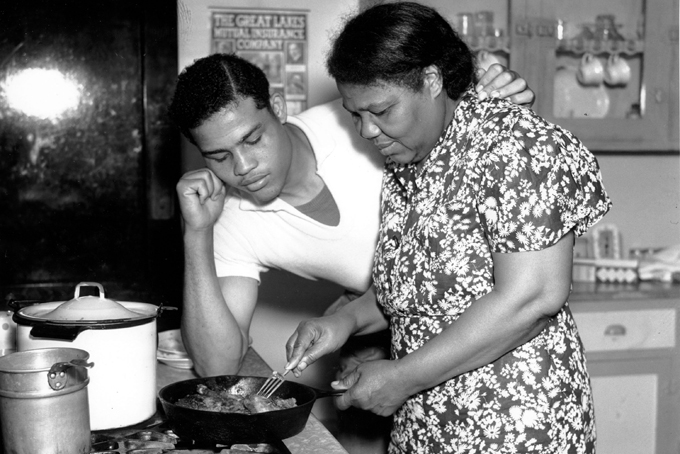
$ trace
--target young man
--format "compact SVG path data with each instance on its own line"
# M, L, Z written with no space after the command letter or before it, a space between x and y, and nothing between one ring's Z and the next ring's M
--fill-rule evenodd
M270 268L283 269L308 279L324 279L343 286L349 293L332 306L356 297L371 299L376 297L369 291L373 258L379 224L379 203L383 161L370 143L356 133L350 116L338 100L312 108L294 117L287 117L285 100L278 92L270 96L268 80L259 68L233 54L215 54L195 61L180 74L169 114L190 142L195 144L205 159L206 168L186 173L176 186L184 224L185 277L183 314L181 322L183 339L198 374L204 376L237 373L249 345L249 331L257 300L260 273ZM506 96L517 103L530 105L535 97L522 78L497 64L490 68L480 80L480 96Z

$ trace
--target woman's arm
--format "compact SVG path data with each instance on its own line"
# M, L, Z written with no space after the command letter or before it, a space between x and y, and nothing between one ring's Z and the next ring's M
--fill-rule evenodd
M422 347L398 360L377 362L361 365L338 384L338 388L352 388L337 400L340 409L353 405L385 415L392 413L410 396L441 383L456 376L488 364L535 337L546 325L549 319L557 314L567 299L570 289L574 235L570 232L554 245L542 251L493 254L495 286L491 292L475 301L456 321Z
M492 291L472 304L453 324L420 349L402 359L399 368L410 377L411 386L415 392L434 386L458 375L488 364L535 337L546 326L548 319L555 316L566 302L570 291L574 237L571 231L553 246L540 251L502 254L493 254L495 283ZM419 370L428 370L427 374L413 373Z
M295 332L289 339L286 346L288 362L285 368L292 369L295 375L299 376L304 369L320 358L341 348L352 335L370 334L387 328L387 321L378 306L374 290L372 286L366 293L342 306L331 314L301 322Z

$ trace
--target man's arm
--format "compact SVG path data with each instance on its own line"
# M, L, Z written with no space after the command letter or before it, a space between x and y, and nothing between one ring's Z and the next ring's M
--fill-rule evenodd
M198 375L203 376L234 374L238 372L249 345L249 330L257 299L258 285L256 280L244 277L233 277L217 278L212 250L212 238L188 238L185 234L185 265L184 304L181 322L182 335L186 347L194 363L194 367Z
M183 341L195 365L196 372L201 376L234 374L238 371L248 347L249 329L257 298L258 283L255 279L240 277L230 277L218 279L215 268L213 234L214 226L223 210L226 193L226 188L213 172L207 169L200 169L185 173L176 186L183 220L184 255L185 259L183 309L181 323Z

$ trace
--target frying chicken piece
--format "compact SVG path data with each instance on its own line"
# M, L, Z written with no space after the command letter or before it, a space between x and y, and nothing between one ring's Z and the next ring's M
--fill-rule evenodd
M252 413L258 413L270 411L279 409L272 400L266 397L254 394L245 398L243 401L244 406Z
M294 407L296 404L295 398L284 399L280 398L269 398L255 394L246 397L243 401L244 406L249 409L253 413L259 413L267 411L271 411Z
M235 413L252 414L278 410L295 407L296 403L295 398L281 399L283 398L268 398L255 394L244 396L237 394L231 394L225 389L214 390L204 385L198 384L195 394L191 394L180 399L175 403L179 406L200 410L229 413Z

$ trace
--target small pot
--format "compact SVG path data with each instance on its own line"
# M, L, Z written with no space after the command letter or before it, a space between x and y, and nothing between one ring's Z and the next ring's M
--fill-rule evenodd
M91 445L87 386L89 382L88 369L94 365L88 362L89 354L84 350L68 348L49 348L13 353L0 358L0 423L5 453L26 454L42 453L46 454L71 453L86 454L90 452Z
M91 430L102 430L129 426L149 419L156 413L156 365L157 331L156 320L164 307L137 302L119 302L106 298L102 285L98 283L82 282L76 286L74 299L68 301L52 302L30 305L16 310L13 317L17 325L17 351L24 351L40 348L61 347L79 348L89 352L91 360L97 365L90 374L89 405ZM99 296L80 296L82 287L98 287Z

